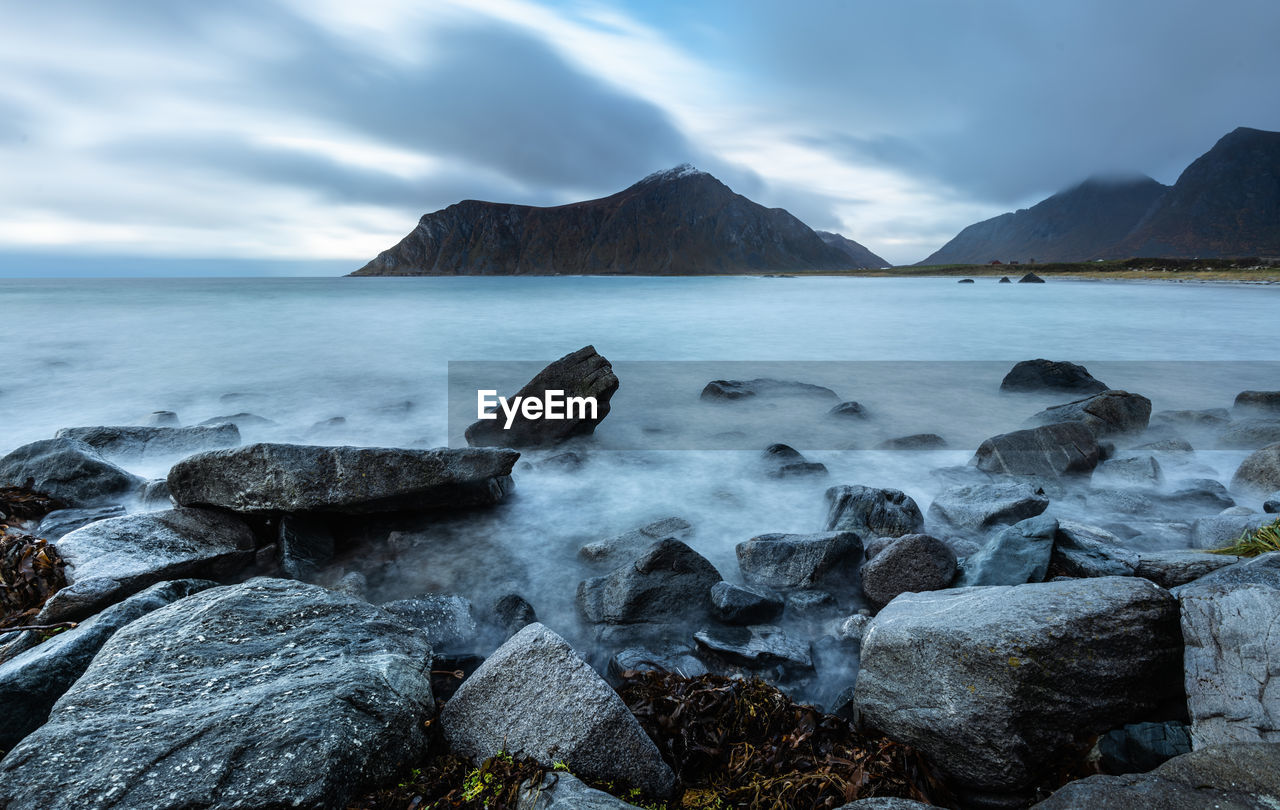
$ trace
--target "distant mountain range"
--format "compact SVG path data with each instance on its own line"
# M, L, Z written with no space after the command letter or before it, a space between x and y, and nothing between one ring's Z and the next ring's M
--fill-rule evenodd
M980 264L992 261L1085 261L1100 258L1157 257L1189 258L1249 257L1280 257L1280 133L1239 128L1220 139L1213 148L1190 165L1171 188L1146 177L1096 178L1054 195L1032 207L971 225L920 264Z
M884 266L888 263L855 242L834 234L818 234L784 209L764 207L736 193L711 175L686 165L650 175L625 190L604 198L554 207L540 207L468 200L423 216L410 234L351 275L360 276L623 274L653 275L828 271Z

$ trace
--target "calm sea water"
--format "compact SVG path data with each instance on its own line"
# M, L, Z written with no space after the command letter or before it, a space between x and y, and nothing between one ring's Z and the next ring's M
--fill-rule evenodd
M140 423L152 410L174 410L185 425L247 410L277 424L244 431L246 439L434 447L449 442L446 375L449 361L510 360L549 361L589 343L617 365L623 383L595 445L636 447L635 436L667 436L661 452L601 451L579 472L524 470L517 474L518 496L485 522L486 542L520 563L517 583L541 596L540 614L568 614L578 573L565 566L577 544L674 513L696 524L695 545L733 579L733 544L764 531L820 531L825 507L821 492L833 482L902 487L925 507L942 486L928 470L967 461L981 436L1018 428L1029 415L1064 397L1000 396L999 378L1017 360L1039 357L1083 362L1107 383L1151 396L1157 409L1227 407L1242 388L1280 388L1274 363L1280 356L1280 286L1062 281L1039 285L956 284L955 279L745 278L459 278L315 279L0 280L4 350L0 355L0 452L72 425ZM820 383L868 406L871 421L836 427L822 417L828 405L730 413L697 399L708 378L752 376L756 370ZM789 440L833 470L829 479L776 482L749 473L755 452L672 449L729 425L753 447ZM465 590L464 583L428 577L431 541L381 583L386 596L402 595L424 585ZM860 453L885 436L924 431L942 433L953 449L931 453ZM700 361L677 374L627 377L627 363ZM1242 452L1201 452L1202 467L1227 480ZM158 459L136 467L142 474L163 476L170 460ZM494 380L505 393L524 380ZM336 416L345 424L313 427Z

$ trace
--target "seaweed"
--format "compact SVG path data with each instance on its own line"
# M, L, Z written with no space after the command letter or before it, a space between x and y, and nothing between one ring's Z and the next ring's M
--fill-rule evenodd
M24 533L0 535L0 628L24 626L37 615L48 599L66 584L64 571L65 563L54 546L43 539Z
M1255 557L1261 554L1280 550L1280 518L1271 523L1243 533L1227 547L1211 550L1212 553L1244 557Z

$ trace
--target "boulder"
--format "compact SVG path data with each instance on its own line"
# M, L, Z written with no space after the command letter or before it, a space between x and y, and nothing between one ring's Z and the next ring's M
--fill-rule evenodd
M867 418L866 408L856 401L846 401L838 404L833 407L827 412L829 416L844 419L854 419L863 420Z
M1280 442L1256 450L1243 461L1232 478L1231 489L1260 496L1280 488Z
M960 573L955 582L957 587L985 585L1018 585L1043 581L1050 563L1058 530L1058 521L1047 515L1041 515L1020 522L1003 530L978 551L964 558Z
M367 603L315 586L280 579L256 579L240 585L210 589L151 612L117 631L55 706L48 722L23 740L0 763L0 805L11 810L42 810L83 806L161 810L310 807L340 807L360 793L391 778L426 752L425 722L435 711L428 674L432 654L424 637Z
M233 577L253 561L254 538L248 526L236 517L212 510L179 508L174 510L126 515L92 523L65 536L56 544L67 565L65 571L68 584L49 599L38 618L38 623L73 621L89 616L159 581L192 577L219 579Z
M524 627L537 621L536 611L526 599L517 593L509 593L500 597L493 603L492 612L493 617L505 632L507 639Z
M963 279L959 279L958 283L965 284L972 284L976 283L974 279L968 278Z
M198 580L180 580L155 584L71 629L64 631L0 664L0 750L8 751L27 735L45 723L54 704L84 672L100 649L115 632L143 615L190 595L214 586L215 582Z
M1263 585L1280 591L1280 552L1270 552L1250 558L1243 558L1221 555L1229 563L1210 571L1183 588L1174 588L1173 593L1178 596L1185 590L1204 585L1218 585L1226 587L1245 585Z
M1050 425L1063 422L1078 422L1086 426L1098 437L1139 433L1148 427L1151 411L1151 401L1145 397L1120 390L1108 390L1091 397L1048 408L1032 417L1030 423L1034 425Z
M526 783L517 797L516 810L641 810L637 807L603 791L591 788L574 776L562 771L548 772L539 784Z
M705 628L693 634L699 648L732 664L758 669L776 666L802 670L812 668L813 662L809 643L789 637L781 628L770 625L759 625L747 627Z
M518 391L516 397L546 401L547 391L559 391L567 402L572 398L594 398L596 409L576 409L564 419L528 418L523 411L517 414L509 428L505 427L506 418L500 411L495 419L476 421L464 433L470 446L525 448L554 445L572 437L591 434L610 411L610 399L619 387L619 381L608 361L589 345L548 365Z
M1247 390L1239 393L1234 400L1233 408L1238 411L1251 411L1280 416L1280 391L1263 391Z
M1220 568L1228 566L1242 559L1238 557L1211 553L1199 550L1175 549L1174 550L1141 552L1138 556L1138 566L1135 575L1148 579L1165 588L1172 588L1195 580Z
M809 589L824 586L850 588L855 580L863 549L861 540L857 534L847 531L830 531L816 534L772 534L760 535L738 544L736 550L739 567L746 582L752 585L781 590Z
M882 536L893 537L917 533L923 530L924 520L920 509L914 500L899 490L856 486L835 486L827 489L825 495L828 505L826 529L830 531L853 532L865 539Z
M1273 419L1250 419L1233 422L1218 438L1218 446L1222 448L1252 450L1280 442L1280 420Z
M995 527L1010 525L1043 513L1050 503L1043 490L1024 483L992 483L947 488L938 495L928 509L927 518L935 531L945 529L966 534L983 533Z
M68 533L94 522L125 514L125 508L121 505L110 505L110 506L76 509L62 509L49 512L39 523L33 534L54 543Z
M1269 495L1264 502L1263 507L1264 512L1272 514L1280 513L1280 490Z
M82 441L99 450L104 456L131 459L170 455L187 454L210 449L233 447L240 444L240 435L237 426L228 422L216 425L184 427L156 426L100 426L63 428L56 432L55 437Z
M710 593L713 617L727 624L738 625L762 624L776 619L782 612L785 603L779 595L765 588L748 585L737 585L722 581L713 586Z
M949 445L941 436L931 433L922 433L887 439L877 444L875 449L880 450L898 451L902 450L911 451L944 449Z
M1139 555L1123 547L1119 538L1103 529L1069 521L1060 521L1054 542L1050 565L1053 571L1066 576L1086 578L1112 576L1132 576L1137 574L1140 562Z
M1064 422L997 435L987 439L979 446L971 463L981 471L1017 475L1056 477L1074 474L1089 474L1100 461L1100 447L1091 431L1079 422Z
M862 566L862 584L864 593L876 605L885 605L902 593L931 591L946 588L955 576L957 568L956 556L950 547L933 537L923 534L913 534L899 538Z
M1158 808L1162 810L1273 810L1280 802L1280 745L1261 743L1236 743L1211 746L1171 759L1149 773L1120 776L1096 775L1067 784L1043 802L1035 805L1036 810L1132 810L1136 808Z
M1109 389L1106 385L1092 376L1084 366L1068 362L1042 359L1018 362L1003 379L1000 388L1005 391L1056 391L1086 394L1099 393Z
M1191 528L1191 547L1198 549L1216 549L1228 547L1245 533L1274 522L1275 518L1265 514L1252 513L1248 514L1218 515L1196 519Z
M1221 483L1213 479L1191 479L1180 482L1174 492L1159 495L1159 501L1171 509L1187 512L1218 512L1235 506L1235 502Z
M1142 718L1162 701L1180 694L1181 638L1176 600L1166 591L1144 580L1128 576L1016 586L948 590L899 596L874 618L863 637L855 700L866 722L923 753L958 785L971 791L1020 796L1060 767L1066 756L1093 735Z
M1019 279L1017 283L1045 283L1043 279L1033 273L1029 272Z
M788 619L807 622L817 621L837 615L839 611L839 606L837 600L830 592L819 590L800 590L790 592L786 595L785 604L785 614Z
M1152 487L1160 485L1164 479L1160 464L1153 455L1137 455L1118 458L1111 458L1101 462L1095 469L1091 480L1095 485L1115 487Z
M556 634L537 622L524 628L494 652L462 685L444 709L439 722L453 751L479 761L504 751L516 756L528 756L547 766L563 760L573 772L590 779L622 782L658 796L669 795L674 785L674 775L620 697Z
M471 602L463 597L454 595L428 593L409 599L396 600L384 603L380 606L402 623L418 630L426 637L435 653L449 653L467 649L477 638L477 627Z
M313 583L324 567L332 561L335 549L335 539L327 520L313 516L288 514L281 517L277 531L277 548L281 570L290 578Z
M183 459L171 468L168 478L171 494L182 506L213 506L243 513L323 512L358 514L489 505L500 501L514 488L509 474L520 453L503 449L444 449L426 450L316 446L261 443L232 449L209 451Z
M999 279L998 283L1012 283L1011 279L1007 276L1003 276Z
M705 386L699 397L704 400L729 401L767 397L771 398L798 397L825 400L838 400L836 393L829 388L795 381L789 381L766 378L759 378L751 380L714 380Z
M135 496L147 481L126 471L107 460L92 446L77 440L56 438L33 442L22 446L0 459L0 486L26 487L53 497L70 507L87 507L116 502Z
M766 448L761 454L761 465L766 476L773 478L785 478L811 476L827 476L828 469L821 463L809 462L800 452L785 444L773 444Z
M634 559L655 541L668 537L680 540L688 539L693 533L693 526L687 521L678 517L668 517L616 536L593 542L581 547L579 557L589 562L618 565L627 560Z
M633 562L623 564L609 574L581 581L577 593L577 604L580 614L590 623L611 625L697 621L711 608L710 589L723 578L712 564L682 541L668 536L652 544Z

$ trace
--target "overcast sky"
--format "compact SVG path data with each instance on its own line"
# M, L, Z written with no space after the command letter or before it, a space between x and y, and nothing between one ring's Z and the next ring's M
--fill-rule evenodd
M0 251L36 274L92 258L119 271L123 257L247 260L276 273L293 259L351 270L410 231L420 215L466 198L553 205L612 193L652 171L691 161L762 204L786 207L813 227L841 232L897 264L918 261L974 221L1030 204L1095 172L1143 172L1165 183L1237 125L1280 131L1280 3L1275 0L923 0L799 2L633 2L405 0L0 0Z

